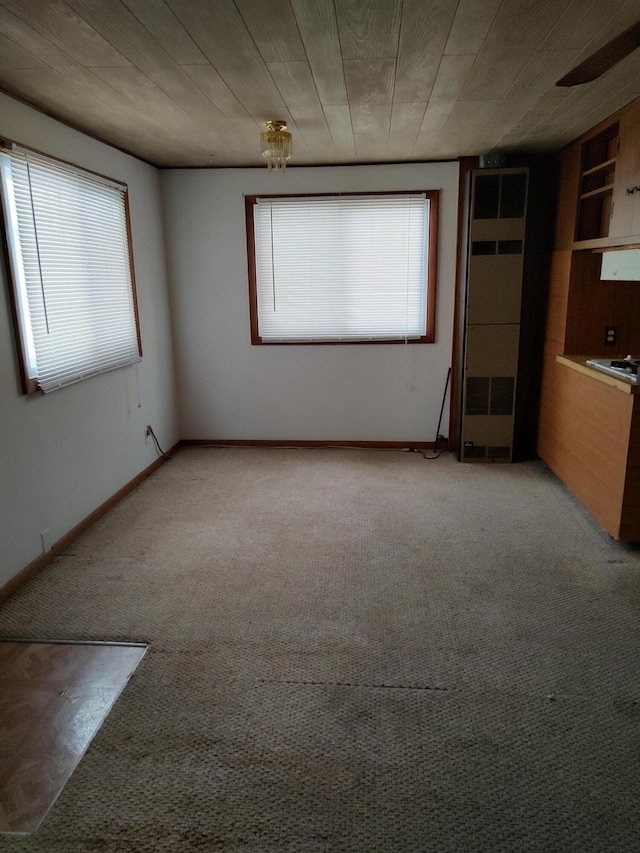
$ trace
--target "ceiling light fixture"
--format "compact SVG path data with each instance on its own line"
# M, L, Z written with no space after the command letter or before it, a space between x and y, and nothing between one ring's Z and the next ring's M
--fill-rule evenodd
M292 134L286 131L287 126L285 122L278 120L266 121L267 130L261 133L261 152L266 161L269 170L285 171L286 167L286 161L290 159L292 154Z

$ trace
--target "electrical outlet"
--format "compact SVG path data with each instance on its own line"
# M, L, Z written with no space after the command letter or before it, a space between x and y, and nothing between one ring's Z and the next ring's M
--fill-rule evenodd
M607 344L615 344L617 336L617 329L614 327L606 327L605 330L604 342Z
M145 437L145 444L147 444L149 440L152 435L152 430L151 426L147 425L145 428L145 433L144 431Z

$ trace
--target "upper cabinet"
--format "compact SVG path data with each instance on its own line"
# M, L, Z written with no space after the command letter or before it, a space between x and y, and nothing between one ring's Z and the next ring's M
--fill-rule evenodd
M620 145L616 168L616 176L613 193L610 225L608 237L627 237L640 234L640 104L636 104L620 117Z
M576 242L606 237L610 235L610 222L614 184L614 180L617 176L617 167L619 136L619 126L616 122L582 144L581 151L580 191L575 236Z
M558 153L559 189L555 249L560 250L607 248L640 244L640 99L638 99Z

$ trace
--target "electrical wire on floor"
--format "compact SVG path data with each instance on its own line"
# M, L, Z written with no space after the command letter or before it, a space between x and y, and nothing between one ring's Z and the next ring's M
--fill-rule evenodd
M428 457L423 450L416 448L409 448L408 452L414 453L418 453L422 455L424 459L431 461L440 458L444 453L449 452L447 448L437 451L437 440L434 444L434 455ZM438 436L438 439L446 439L446 437L442 436Z
M270 449L315 450L319 449L346 450L380 450L380 447L329 444L325 445L265 445L258 446L249 444L245 445L223 444L212 442L203 442L195 444L184 443L181 447L194 449L201 448L235 449L244 448ZM438 451L438 442L443 441L448 441L447 437L440 434L440 430L449 383L451 371L450 366L447 375L433 449L434 455L428 456L423 450L413 447L406 448L402 452L420 453L425 460L434 460L439 458L448 451L448 446ZM149 432L152 437L158 451L165 459L171 459L172 455L166 454L160 446L152 428L148 427Z
M157 450L160 455L166 459L171 459L174 454L168 454L162 449L160 445L153 429L151 426L147 426L147 431L151 436Z
M440 458L448 449L447 447L440 451L437 450L439 440L448 440L440 434L440 430L444 409L449 383L451 372L451 367L449 367L445 384L440 413L433 448L435 455L427 456L423 450L415 448L409 448L407 452L421 453L424 459L431 461Z

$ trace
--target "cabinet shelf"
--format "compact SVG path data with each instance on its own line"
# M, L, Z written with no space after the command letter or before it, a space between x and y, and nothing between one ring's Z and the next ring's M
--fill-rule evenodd
M612 192L613 188L613 184L607 184L607 185L590 191L585 193L581 194L580 199L581 200L592 198L599 196L605 195Z
M608 237L618 157L619 139L619 124L616 122L581 144L580 192L578 199L578 213L576 223L575 242Z
M582 178L586 177L596 173L602 170L605 170L615 165L617 157L613 157L586 170L582 172Z

